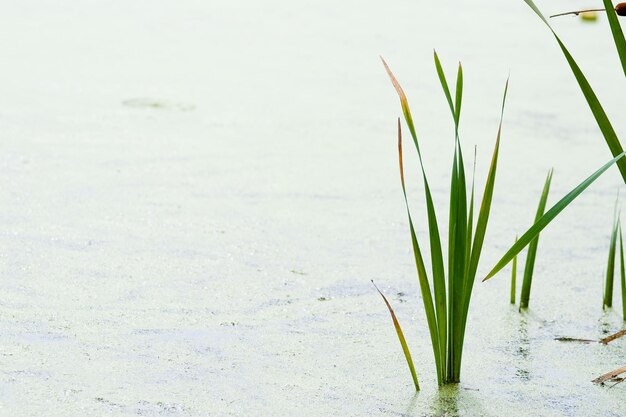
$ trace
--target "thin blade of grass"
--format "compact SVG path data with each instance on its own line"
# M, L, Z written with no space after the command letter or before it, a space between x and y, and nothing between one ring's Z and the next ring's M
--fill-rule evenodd
M466 254L468 213L467 212L467 188L463 154L459 136L459 128L463 89L463 74L462 67L459 62L457 74L455 97L455 138L458 155L458 175L456 179L458 192L455 210L456 215L455 242L454 276L455 288L451 295L454 300L453 310L454 318L452 325L452 334L449 352L450 361L449 382L460 382L460 369L462 353L462 327L465 321L463 317L464 298L467 284L466 273Z
M603 0L604 5L607 16L609 23L616 47L624 73L626 77L626 40L623 33L616 11L613 5L611 0Z
M510 300L510 304L515 304L516 300L516 287L517 265L517 254L513 259L512 270L511 279ZM517 236L515 240L516 242L517 240Z
M608 146L615 158L622 153L623 149L615 131L611 124L594 91L584 75L582 71L570 53L551 26L548 21L539 10L532 0L524 0L549 28L557 41L572 71L601 131ZM626 159L622 159L617 164L623 179L626 183Z
M606 273L604 290L603 307L611 308L613 299L614 278L615 266L615 260L617 240L618 226L619 222L617 212L617 200L615 209L613 222L612 226L610 242Z
M418 141L407 98L399 83L391 70L382 57L381 58L389 77L399 96L405 120L409 128L417 152L423 179L427 210L428 226L432 268L433 276L433 287L436 310L436 320L439 331L439 341L440 357L445 358L447 342L447 336L446 331L447 323L445 277L441 241L436 213L419 146ZM446 375L443 371L441 376ZM438 364L443 366L443 362Z
M527 308L529 304L529 300L536 257L537 249L538 248L539 234L531 241L529 245L523 277L522 287L520 299L520 308ZM537 222L544 214L548 196L553 173L551 168L546 178L534 221Z
M432 51L434 52L434 58L437 74L438 76L451 111L452 116L456 125L456 114L453 103L452 98L445 75L443 71L442 66L436 51Z
M398 149L401 184L409 222L412 246L417 270L419 283L423 301L436 364L438 384L442 385L444 374L443 358L445 358L445 350L442 356L442 342L439 331L438 316L434 305L425 265L416 235L410 212L406 191L403 165L402 144L402 136L400 119L398 117ZM444 334L444 347L445 345L445 332ZM444 321L444 330L445 328L445 319Z
M468 275L468 284L470 291L466 297L465 306L465 314L467 314L471 293L471 289L474 281L481 252L484 241L494 191L502 126L504 111L508 89L508 78L505 87L502 102L500 120L496 138L496 141L484 191L480 209L476 225L476 230L472 246L470 264Z
M458 65L457 76L457 80L455 94L456 92L455 103L455 117L457 128L460 122L461 107L462 103L463 81L463 75L462 66L460 61Z
M434 52L435 67L443 90L449 105L455 126L454 152L451 182L448 251L448 339L446 378L447 382L456 382L459 378L460 353L462 349L460 345L460 328L463 321L462 316L465 268L467 213L467 195L464 162L458 134L463 88L463 74L460 64L457 72L455 100L453 105L447 80L436 52Z
M623 157L625 153L622 153L608 162L577 186L558 202L521 236L518 241L514 244L496 264L483 280L485 281L491 278L512 260L512 258L531 242L550 222L599 177L615 163Z
M418 379L416 373L410 352L401 328L393 309L387 299L378 287L374 283L372 279L372 283L376 289L383 299L390 313L396 332L403 350L404 355L406 359L415 387L416 391L420 390Z
M626 321L626 274L624 256L624 252L621 223L619 228L620 250L620 266L621 288L621 296L623 315L623 320Z
M463 346L469 307L478 264L483 245L493 197L496 175L502 126L504 111L508 89L509 80L507 79L504 90L501 109L500 120L497 132L495 144L489 170L477 219L475 232L472 244L470 255L468 261L467 272L465 276L461 317L462 322L460 327L459 346ZM462 350L459 352L458 365L460 367L461 361ZM458 375L460 375L460 368L458 368Z
M469 268L469 264L471 252L473 233L474 210L475 188L475 182L476 160L476 146L474 149L474 155L472 177L471 193L470 202L470 206L468 216L468 221L466 237L466 253L465 258L466 262L465 269L465 275L467 275Z

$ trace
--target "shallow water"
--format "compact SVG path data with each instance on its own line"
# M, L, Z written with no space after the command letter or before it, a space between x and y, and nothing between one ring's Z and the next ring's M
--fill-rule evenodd
M0 33L3 67L0 93L0 385L1 414L9 416L120 416L379 415L400 416L461 415L621 416L626 408L626 383L610 389L590 384L596 376L625 364L626 340L606 345L556 342L555 337L599 338L622 328L619 298L613 311L601 312L602 282L615 193L621 181L616 169L609 172L541 235L530 310L524 315L508 304L508 272L475 287L464 354L462 383L439 391L413 264L397 172L394 125L400 106L377 57L383 54L408 92L421 139L435 199L444 219L452 139L451 124L432 64L432 48L436 47L449 74L463 60L466 91L461 132L467 154L478 144L477 181L482 184L495 137L502 87L510 70L511 82L493 210L479 275L483 275L532 219L546 171L555 166L551 202L611 157L554 41L522 1L459 2L426 6L411 0L368 5L355 1L191 1L164 2L24 1L5 5ZM566 18L554 23L588 76L623 138L624 81L604 18L590 25ZM388 313L369 281L373 278L393 302L410 344L423 391L415 395ZM416 175L408 177L417 220L424 214ZM564 2L539 4L548 14L589 4Z

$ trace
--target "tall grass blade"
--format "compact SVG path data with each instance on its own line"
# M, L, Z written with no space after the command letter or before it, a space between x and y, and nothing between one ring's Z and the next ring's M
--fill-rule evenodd
M435 360L439 385L443 384L444 376L444 368L443 361L445 357L445 342L442 355L442 343L440 336L437 312L434 305L425 265L423 258L417 239L411 215L406 192L403 164L402 145L402 136L400 119L398 117L398 145L399 163L401 182L410 228L411 239L421 292L428 324ZM444 321L444 330L445 328L445 319Z
M518 241L514 244L496 264L483 280L486 281L492 277L511 261L513 257L521 251L525 247L560 213L575 199L599 177L615 163L624 156L623 152L608 162L577 186L558 202L521 236Z
M404 355L406 359L415 387L416 391L419 391L420 389L418 380L414 366L411 355L400 325L397 319L393 309L387 299L377 286L372 282L376 289L383 299L390 313L396 332L403 350Z
M603 307L611 308L613 299L614 278L615 266L615 260L618 230L619 226L619 217L617 213L617 200L614 213L614 217L612 225L611 234L607 264L605 284L604 288Z
M497 167L502 126L509 81L507 78L503 95L499 125L496 137L496 141L488 174L476 225L476 230L472 246L469 264L468 279L468 290L465 298L464 315L467 316L471 294L471 290L473 286L484 241L494 191Z
M619 22L617 14L611 0L603 0L604 5L607 16L611 30L625 76L626 76L626 40Z
M494 148L490 166L488 173L482 200L476 224L476 228L472 243L469 257L466 261L466 269L460 317L461 322L459 330L458 345L458 356L456 359L456 375L460 380L460 369L462 357L462 351L467 321L473 286L482 249L486 232L491 206L495 184L500 142L504 112L508 90L509 79L506 80L502 101L499 124L496 137L496 142Z
M459 63L457 74L455 100L453 104L447 81L437 54L435 50L434 57L436 70L443 90L449 105L455 126L454 153L451 181L449 225L448 255L448 338L446 378L447 382L458 382L459 377L458 366L462 347L460 337L463 320L462 316L463 297L465 282L465 260L467 239L466 235L468 223L467 214L467 196L465 170L459 136L460 109L462 100L463 86L463 76L462 67Z
M530 243L529 245L524 272L520 300L520 308L528 308L534 268L539 238L539 233ZM553 174L553 170L551 169L546 178L538 207L535 218L535 224L544 214L552 178Z
M623 149L615 131L611 124L594 91L584 75L582 71L570 53L551 26L548 21L539 10L532 0L524 0L549 28L559 45L572 71L602 133L614 157L622 154ZM626 159L621 159L617 164L623 179L626 183Z
M510 298L510 302L511 304L515 304L516 300L516 287L517 265L517 254L513 259L512 268L511 281ZM517 242L517 238L516 236L516 240Z
M445 276L440 234L435 210L429 184L426 175L418 140L410 110L407 98L402 88L385 61L381 58L389 77L399 96L405 120L407 124L417 151L424 184L427 212L429 237L433 278L433 287L436 312L436 319L439 335L439 345L440 357L445 358L447 342L447 336L446 331L447 325L446 302ZM442 378L445 374L445 370L441 372ZM439 365L443 367L443 360Z
M619 231L619 269L621 281L622 293L622 310L624 321L626 321L626 271L624 268L624 242L622 238L622 227L620 224Z

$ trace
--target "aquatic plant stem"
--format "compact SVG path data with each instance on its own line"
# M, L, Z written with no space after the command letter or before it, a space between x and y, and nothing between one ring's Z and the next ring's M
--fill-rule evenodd
M511 281L510 298L510 302L511 304L515 304L516 300L516 287L517 265L517 255L513 258L512 265ZM517 236L515 240L516 242L517 240Z
M520 300L520 309L528 308L535 263L540 233L530 242L528 249L524 271ZM538 206L534 222L536 223L544 214L553 174L552 168L548 173L546 178Z

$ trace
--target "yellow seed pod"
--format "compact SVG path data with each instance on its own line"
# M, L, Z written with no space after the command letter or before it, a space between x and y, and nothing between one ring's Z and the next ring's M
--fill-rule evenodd
M584 21L595 21L598 19L598 15L596 11L585 11L580 13L580 18Z

